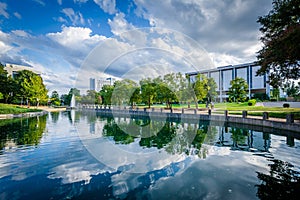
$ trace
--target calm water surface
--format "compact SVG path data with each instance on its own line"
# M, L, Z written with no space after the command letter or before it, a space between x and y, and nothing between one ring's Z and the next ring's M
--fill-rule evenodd
M296 199L296 194L300 194L300 141L295 134L284 132L274 134L237 127L229 127L225 125L214 125L208 122L198 122L158 120L148 118L112 117L98 116L94 113L64 112L60 113L51 113L45 116L26 119L0 120L0 199L174 199Z

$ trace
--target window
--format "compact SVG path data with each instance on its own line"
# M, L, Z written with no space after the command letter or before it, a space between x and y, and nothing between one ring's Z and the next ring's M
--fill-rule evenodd
M229 70L222 71L222 81L223 79L222 83L223 81L222 87L223 85L223 90L226 91L228 90L230 86L230 82L232 79L232 70L233 69Z
M217 90L219 90L219 78L220 80L219 76L219 72L218 71L216 72L212 72L210 73L211 79L212 77L215 81L217 85L216 91Z
M248 72L247 74L248 68L246 67L242 68L238 68L236 71L236 77L242 78L247 81L247 82L249 86L249 82L247 78L248 76L247 77Z
M251 76L252 80L252 87L250 88L255 89L259 89L264 88L264 76L256 76L256 72L260 69L260 66L255 66L253 67L252 68L252 72Z

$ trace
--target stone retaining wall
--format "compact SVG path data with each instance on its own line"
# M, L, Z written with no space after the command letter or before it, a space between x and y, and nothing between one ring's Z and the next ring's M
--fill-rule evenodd
M286 121L272 120L268 119L267 114L260 118L247 117L247 112L243 113L243 116L229 116L227 111L224 112L224 115L211 114L208 110L208 114L198 114L196 109L192 109L195 110L191 112L191 109L189 109L190 113L186 113L185 108L180 112L175 112L172 109L167 112L161 109L134 109L136 110L126 108L112 107L97 107L89 106L91 107L82 108L82 110L90 110L95 111L99 113L105 113L122 117L145 117L165 119L169 118L170 119L184 121L184 120L209 121L217 121L223 123L227 123L244 124L254 126L269 127L269 130L276 130L274 129L286 130L300 133L300 123L294 123L293 116L287 116Z
M46 114L49 112L43 111L39 112L30 112L26 113L14 114L0 114L0 119L10 119L15 118L30 117L41 116Z

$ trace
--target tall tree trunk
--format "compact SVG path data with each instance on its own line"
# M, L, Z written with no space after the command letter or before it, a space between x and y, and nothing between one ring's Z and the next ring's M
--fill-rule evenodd
M148 100L148 108L150 108L150 106L151 100L150 102L151 97L149 95Z

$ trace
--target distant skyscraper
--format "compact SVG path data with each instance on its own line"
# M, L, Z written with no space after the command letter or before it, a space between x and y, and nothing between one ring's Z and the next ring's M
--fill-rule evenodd
M95 78L90 78L90 90L91 90L95 91L96 89L96 83Z
M115 79L110 77L108 78L101 78L97 80L97 90L98 90L100 91L104 85L114 85Z

